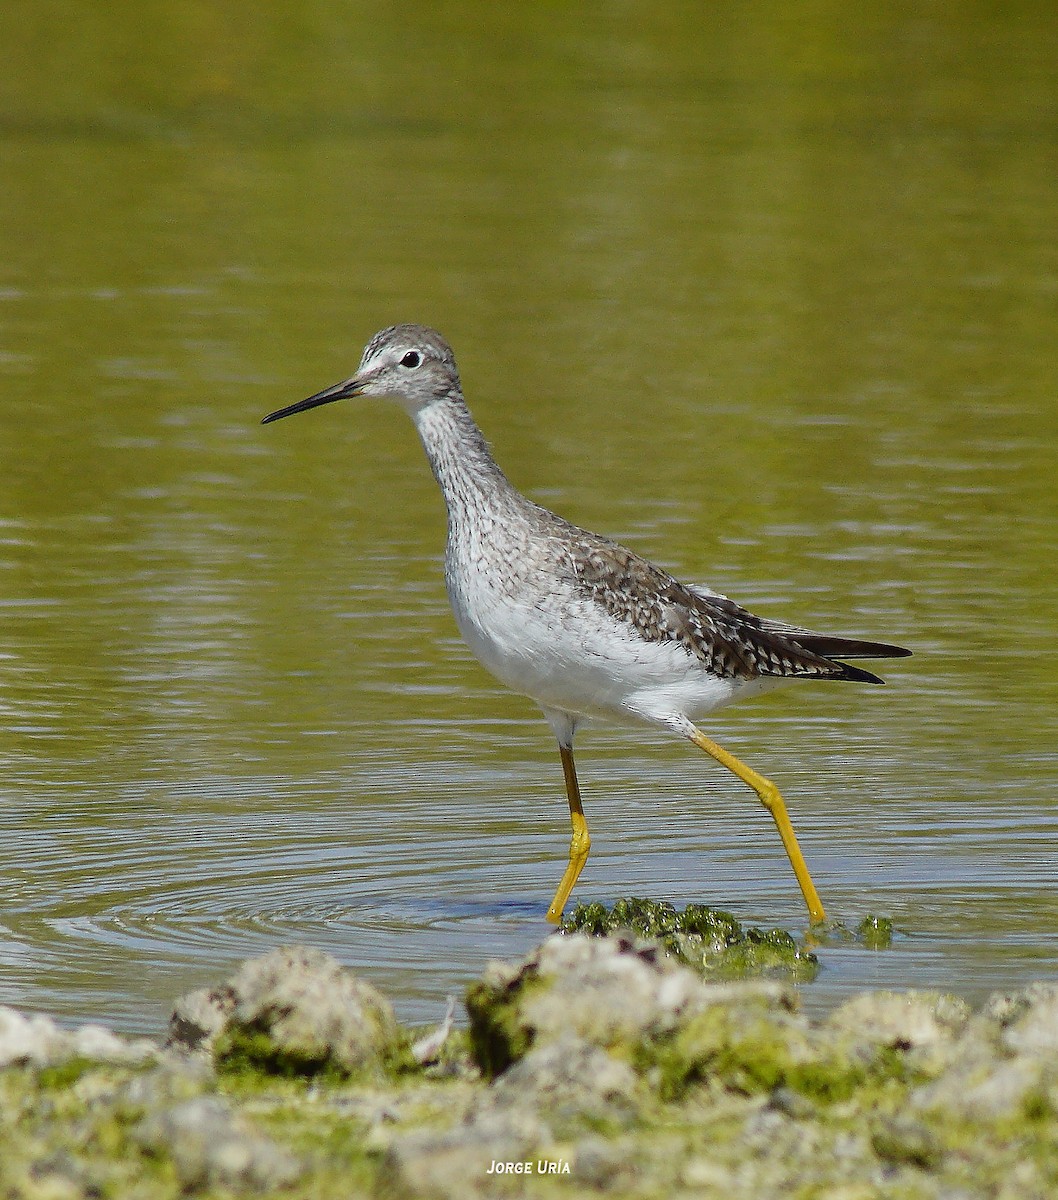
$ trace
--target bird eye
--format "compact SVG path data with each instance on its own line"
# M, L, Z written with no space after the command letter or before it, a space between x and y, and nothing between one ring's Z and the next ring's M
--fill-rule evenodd
M422 358L419 352L411 350L404 355L400 361L402 366L414 369L421 365Z

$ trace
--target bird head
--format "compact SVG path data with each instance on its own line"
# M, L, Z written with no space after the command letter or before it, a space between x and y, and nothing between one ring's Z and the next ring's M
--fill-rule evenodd
M334 401L362 396L384 397L398 402L414 416L436 401L452 395L461 395L460 382L452 350L443 337L434 330L420 325L404 324L386 328L375 335L365 348L359 367L353 376L322 391L270 414L262 420L265 424Z

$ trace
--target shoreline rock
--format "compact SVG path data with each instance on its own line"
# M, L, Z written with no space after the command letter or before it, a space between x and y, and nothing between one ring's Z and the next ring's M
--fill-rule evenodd
M1040 1200L1058 1193L1058 984L1045 982L993 996L976 1011L955 997L925 992L863 992L818 1020L802 1013L796 988L773 979L715 983L684 965L660 943L624 930L599 938L580 933L550 937L518 963L492 963L467 995L470 1026L452 1029L450 1015L435 1031L402 1029L384 996L318 949L286 947L245 963L228 981L177 1001L166 1046L90 1026L64 1031L48 1018L0 1008L0 1195L17 1200L261 1196L300 1198L606 1195L652 1198L688 1195L743 1200L815 1196Z

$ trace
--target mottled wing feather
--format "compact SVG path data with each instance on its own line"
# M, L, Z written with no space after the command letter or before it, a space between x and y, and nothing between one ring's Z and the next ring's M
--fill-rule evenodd
M712 589L693 582L687 589L708 605L713 605L733 614L734 618L778 637L785 638L826 659L907 659L911 651L904 646L895 646L890 642L870 642L861 637L844 637L834 634L819 634L801 625L793 625L788 622L768 617L759 617Z
M911 656L912 651L898 645L836 635L821 634L803 627L775 619L760 617L748 612L734 601L702 585L688 585L688 589L708 605L714 605L733 614L738 619L766 632L794 641L806 649L826 658L838 657L863 658L890 658Z
M572 560L575 577L586 593L618 620L627 624L647 642L678 642L711 672L723 678L796 677L882 683L876 675L830 658L831 654L867 657L907 654L901 648L816 634L796 626L760 618L725 597L704 588L688 586L641 557L612 542L578 530Z

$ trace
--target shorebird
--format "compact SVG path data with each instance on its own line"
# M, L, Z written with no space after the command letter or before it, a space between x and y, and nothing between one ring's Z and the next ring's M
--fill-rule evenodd
M706 586L687 584L614 541L574 525L523 496L499 468L465 402L452 348L437 331L417 324L401 324L383 329L368 342L357 371L348 379L264 417L265 423L343 399L365 396L390 398L402 406L413 420L448 509L444 580L459 629L473 653L500 681L538 703L557 740L572 824L569 861L546 916L556 924L588 858L590 841L573 755L574 734L583 723L598 719L658 727L691 741L752 789L773 818L814 924L826 917L778 788L705 735L695 722L724 705L794 679L883 683L877 675L841 660L901 657L911 652L897 645L817 633L782 621L759 617Z

